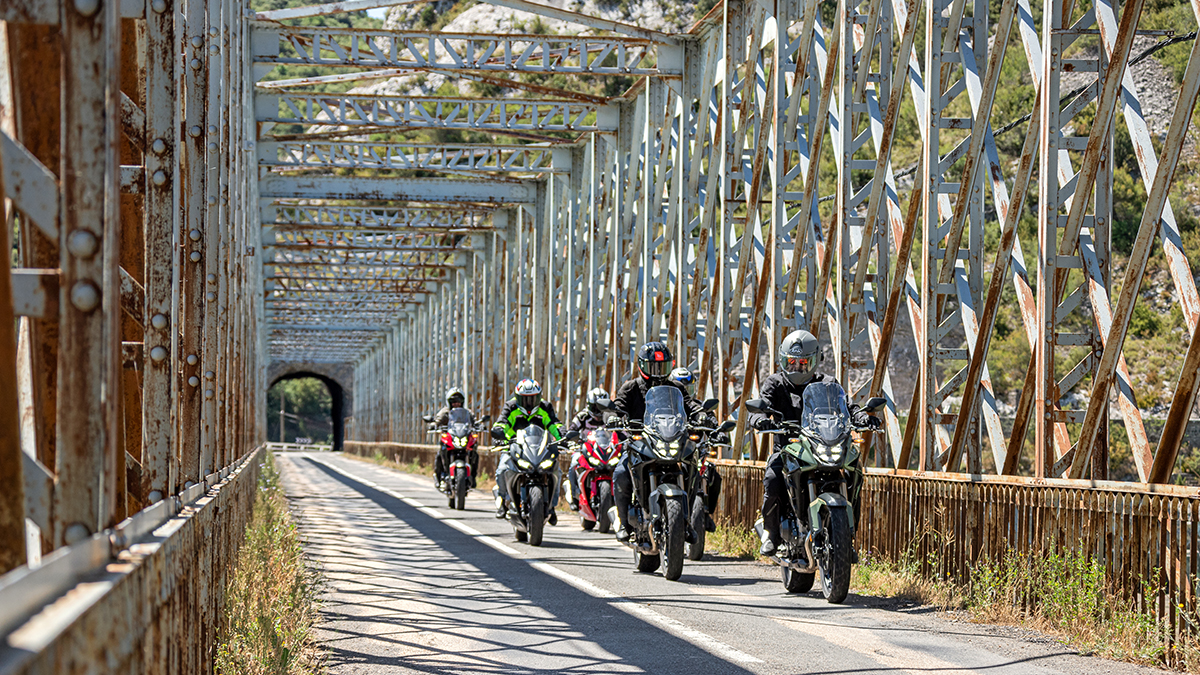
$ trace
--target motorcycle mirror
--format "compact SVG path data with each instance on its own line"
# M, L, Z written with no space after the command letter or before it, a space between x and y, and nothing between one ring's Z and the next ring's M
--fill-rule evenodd
M771 410L764 399L750 399L745 402L745 406L749 411L766 414Z
M432 423L433 421L433 416L429 414L426 414L422 416L422 420L428 423Z
M862 408L863 411L869 413L874 413L886 405L886 399L882 397L871 397Z
M491 419L490 415L486 414L480 418L480 423L485 423L490 421Z
M705 400L702 404L702 409L706 412L713 410L717 408L719 404L719 399L714 398Z
M610 400L603 400L597 401L596 405L602 410L607 411L615 411L617 410L614 403Z
M736 428L737 423L732 420L727 420L720 425L715 431L723 433L727 432Z
M577 430L570 430L563 436L562 441L572 441L576 440L581 436Z
M497 428L493 428L490 433L491 437L496 440L505 440L506 436L505 432L501 429Z

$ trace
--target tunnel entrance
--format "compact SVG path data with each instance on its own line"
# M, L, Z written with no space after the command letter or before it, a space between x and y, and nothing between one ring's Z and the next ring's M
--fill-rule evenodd
M284 442L297 442L296 438L309 438L314 443L331 442L334 451L342 451L344 438L345 394L340 383L319 373L300 371L278 377L271 383L267 398L267 436L270 441L280 441L280 424L282 419Z

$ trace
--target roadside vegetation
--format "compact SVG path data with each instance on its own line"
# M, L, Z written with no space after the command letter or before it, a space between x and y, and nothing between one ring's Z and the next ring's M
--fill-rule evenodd
M253 512L232 578L226 591L225 629L219 644L215 670L220 675L305 675L323 673L322 654L315 642L312 629L317 617L316 600L318 581L316 573L305 565L301 540L289 513L272 456L269 452L261 470Z

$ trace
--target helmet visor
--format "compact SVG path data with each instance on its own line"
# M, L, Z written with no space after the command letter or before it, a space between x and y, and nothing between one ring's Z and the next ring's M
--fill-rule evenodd
M791 356L785 356L782 360L783 369L785 373L800 374L804 374L811 371L811 359L807 357Z
M526 411L531 411L541 402L541 396L540 392L535 394L520 394L516 395L516 399L519 406Z
M655 361L647 359L640 360L640 369L645 376L653 378L665 378L669 373L672 368L672 363L666 360L660 361Z

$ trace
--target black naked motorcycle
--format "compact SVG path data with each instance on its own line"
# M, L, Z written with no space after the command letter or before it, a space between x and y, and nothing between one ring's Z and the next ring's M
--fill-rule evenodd
M558 457L562 444L578 439L578 431L569 431L561 440L555 441L547 431L540 427L531 425L517 432L508 449L514 461L514 469L504 474L511 505L507 517L513 527L515 539L537 547L542 543L544 526L552 511L556 496L556 490L563 480L558 464Z
M780 566L783 584L789 592L802 593L812 589L815 572L820 572L822 594L830 603L841 603L848 594L851 566L857 559L852 544L857 523L857 509L863 478L859 449L852 438L852 432L874 429L870 426L855 426L845 391L836 382L816 382L805 387L800 423L785 421L762 399L747 400L746 409L771 416L780 424L778 429L763 432L771 434L786 434L788 443L782 452L787 499L781 503L781 543L772 559ZM872 398L861 408L861 412L874 413L887 402L882 398ZM763 523L761 517L756 524L761 538Z
M700 487L698 464L695 456L697 445L705 433L730 430L735 424L727 421L715 430L690 426L682 392L674 386L657 386L646 393L644 418L641 422L629 421L620 430L628 433L627 447L633 495L626 521L632 532L627 545L633 548L637 570L650 573L663 566L664 578L675 581L681 576L686 543L696 541L696 533L689 522L689 508ZM705 401L704 410L716 408L717 400Z

